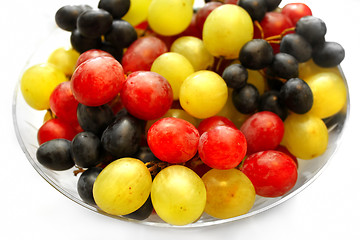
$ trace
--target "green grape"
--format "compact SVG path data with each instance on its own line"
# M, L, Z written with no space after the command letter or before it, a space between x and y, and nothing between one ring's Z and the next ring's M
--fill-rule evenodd
M184 36L175 40L171 46L170 51L172 52L176 52L181 54L187 58L193 66L195 71L204 70L208 69L212 66L214 62L214 58L205 47L203 41L200 39L195 37L189 36Z
M242 215L248 212L254 205L256 195L254 186L247 176L238 169L220 170L216 169L212 169L204 174L202 178L207 190L207 196L205 212L210 215L217 218L224 219L230 218Z
M161 35L170 36L178 34L185 30L189 25L191 21L193 13L192 5L189 0L152 0L149 7L148 12L148 23L152 30Z
M75 68L77 60L80 55L77 51L72 48L67 49L63 47L62 47L53 51L50 55L48 59L48 62L53 64L62 70L67 76L71 76Z
M142 161L134 158L122 158L112 162L103 169L94 182L93 191L94 200L98 207L108 214L117 215L124 215L129 214L135 211L143 205L147 199L150 193L152 181L151 175L148 169Z
M304 80L316 74L326 72L331 72L341 76L339 69L337 67L327 68L323 68L314 63L312 59L308 61L303 63L300 63L299 66L299 78L303 79Z
M20 83L20 88L23 96L28 105L37 110L45 110L50 108L49 103L49 99L52 92L57 85L68 80L65 75L63 71L62 71L54 65L49 63L44 63L35 65L27 69L23 74Z
M178 53L172 52L168 52L163 54L156 58L151 67L151 71L159 74L165 78L170 84L172 88L173 94L173 100L179 100L179 94L180 88L183 82L190 74L194 73L194 69L192 65L187 58L182 55Z
M341 76L335 73L331 72L322 72L324 73L319 73L305 79L304 79L308 84L313 94L313 105L309 112L310 113L320 118L326 118L331 116L337 113L343 108L346 103L347 99L347 92L345 84Z
M226 102L228 97L228 89L226 84L222 77L216 73L211 71L206 70L202 70L194 73L187 77L181 86L180 91L179 97L180 103L183 109L196 118L204 119L215 115L222 109Z
M324 153L327 147L328 143L328 132L327 128L325 124L320 118L310 114L306 113L307 114L291 114L285 119L284 124L284 129L285 129L283 138L282 145L286 146L291 153L298 158L306 160L314 158Z
M216 57L224 57L227 59L233 59L238 58L240 50L244 44L253 38L253 23L251 18L247 12L242 8L236 5L230 4L225 4L218 7L209 14L205 21L203 31L203 40L205 46L210 53Z
M196 221L202 214L204 210L206 202L206 190L203 182L199 176L192 170L182 165L172 165L160 171L154 179L151 190L151 199L155 210L158 216L166 222L173 225L185 225Z
M243 123L250 115L248 114L243 114L238 111L235 107L232 100L232 93L233 89L229 88L228 91L228 97L226 103L222 109L216 115L225 117L232 121L236 126L238 128L240 128Z
M198 121L194 117L190 115L185 111L181 109L169 109L167 113L164 114L161 118L154 120L147 121L145 129L146 131L147 132L152 125L153 124L160 119L168 117L171 117L180 118L189 122L196 127L198 125Z
M128 11L122 19L128 22L133 26L135 26L146 20L148 15L148 9L150 4L152 0L131 0L130 3L130 7Z

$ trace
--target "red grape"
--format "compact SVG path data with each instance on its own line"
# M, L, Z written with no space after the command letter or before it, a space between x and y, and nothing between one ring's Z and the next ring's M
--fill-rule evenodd
M199 142L198 152L200 157L203 162L212 168L221 169L230 169L238 166L245 156L247 147L246 139L245 138L241 131L227 126L219 126L209 130L201 135Z
M220 126L227 126L232 128L237 129L236 125L230 120L228 118L221 116L214 116L205 119L201 121L197 128L199 132L200 136L205 132L215 127Z
M155 72L145 71L138 71L129 75L124 84L120 94L121 100L124 106L130 114L140 119L147 120L153 120L158 118L164 115L170 108L172 104L173 100L173 95L171 86L167 80L163 77Z
M122 59L122 65L126 74L129 74L136 71L149 71L154 60L159 56L164 53L168 51L166 44L160 39L156 37L152 36L147 36L138 39L132 43L125 53Z
M279 116L274 113L267 111L262 111L254 114L247 119L242 125L240 129L245 136L247 143L248 148L247 150L248 154L254 153L259 151L270 150L275 149L280 143L283 137L284 133L284 126L283 122Z
M297 21L301 18L305 16L312 16L312 12L311 10L306 4L302 3L288 3L290 4L286 4L282 9L281 13L287 16L291 21L294 26L296 25Z
M49 141L53 139L57 139L62 138L71 141L78 132L68 123L60 119L51 119L47 121L39 128L37 135L37 137L39 145L40 145L45 142Z
M197 151L199 140L199 134L196 128L190 123L185 120L178 118L170 117L168 118L163 118L155 122L150 128L147 134L147 141L150 148L154 155L161 160L166 162L173 163L182 163L187 161L194 157Z
M113 56L109 53L99 49L91 49L81 54L77 60L76 64L76 68L77 67L82 63L89 59L97 57L104 56L112 57Z
M196 14L196 20L195 18L196 25L200 32L202 33L203 29L203 26L206 19L209 14L216 8L222 5L224 3L218 2L208 2L201 8L200 8Z
M290 191L296 183L298 174L296 165L293 160L289 156L284 153L277 151L272 150L268 150L252 154L246 158L242 167L242 172L250 179L254 186L257 195L265 197L278 197L283 195Z
M120 63L112 57L103 56L90 59L77 67L72 76L71 81L71 88L76 99L82 104L89 106L98 106L103 105L112 100L120 91L125 80L123 69Z

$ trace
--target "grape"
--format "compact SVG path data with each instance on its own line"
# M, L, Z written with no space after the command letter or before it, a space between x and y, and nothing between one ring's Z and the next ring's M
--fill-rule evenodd
M168 117L159 120L152 125L149 130L147 134L147 142L151 150L157 158L163 161L171 163L182 163L187 161L191 159L196 154L198 146L199 140L199 134L197 129L193 125L186 121L178 118Z
M202 34L203 30L203 27L206 19L211 12L216 8L222 5L224 3L214 1L212 2L205 3L205 5L200 8L196 13L195 22L196 26Z
M150 173L147 167L140 160L132 158L122 158L112 162L103 169L95 180L93 187L93 194L95 202L100 209L109 214L116 215L124 215L132 213L141 207L146 201L150 193L152 181Z
M146 36L148 37L143 37L138 39L130 45L130 46L126 51L122 59L122 65L124 69L124 73L127 74L138 71L150 71L153 61L159 56L164 53L168 51L166 44L160 39L156 37L150 36Z
M141 146L139 150L134 156L134 158L138 159L145 163L155 161L159 161L159 159L153 154L148 146Z
M248 78L248 74L247 70L243 65L239 64L232 64L225 68L225 69L222 75L222 77L225 81L228 87L233 88L239 88L243 87L246 83Z
M316 17L312 16L305 16L298 21L296 25L296 33L302 36L313 46L324 42L324 38L327 30L326 25L322 20Z
M325 123L319 118L311 114L307 113L305 114L290 114L284 122L284 130L283 144L292 154L298 158L305 159L311 159L319 156L324 153L327 147L328 141L328 132Z
M246 68L254 70L259 70L264 68L268 66L272 63L274 57L273 50L270 44L266 41L262 39L253 39L245 44L242 48L239 54L239 59L242 65Z
M259 111L268 111L272 112L276 114L283 120L285 120L288 114L288 111L285 104L283 100L280 96L280 91L270 90L265 92L265 93L261 95L259 105Z
M109 53L105 51L98 49L91 49L81 54L80 55L77 60L76 64L76 68L77 67L84 62L89 59L97 57L104 56L112 57L113 56Z
M288 109L294 112L299 114L303 114L309 111L313 105L313 94L309 86L304 80L297 78L292 78L287 81L282 87L280 91L280 95L281 97L284 101Z
M60 83L67 81L65 74L59 69L52 64L48 63L44 63L31 66L30 68L26 69L21 78L20 83L20 88L23 96L27 104L31 107L37 110L44 110L49 109L49 99L52 92Z
M201 119L213 116L219 112L225 104L228 96L227 92L227 87L225 82L219 75L214 72L206 70L202 70L194 73L187 77L183 83L180 89L179 99L182 107L186 111L191 115L197 118L201 118Z
M304 80L318 73L329 72L331 72L338 75L340 78L341 76L341 74L338 68L339 67L325 68L321 67L314 63L312 59L310 59L310 60L304 63L300 63L299 66L299 78L300 78Z
M208 51L205 47L203 41L200 39L195 37L189 36L184 36L176 39L171 46L170 51L179 53L186 57L190 62L192 65L194 69L194 71L205 70L212 66L214 62L214 58Z
M111 29L105 34L105 41L109 42L110 43L118 49L127 48L135 41L137 40L137 34L134 27L129 23L127 21L121 20L114 20L112 23Z
M76 30L73 30L70 37L70 41L73 48L80 53L82 53L88 50L92 49L96 49L100 47L101 45L101 39L100 37L96 38L89 38L82 36L78 29L74 29Z
M50 96L49 103L51 111L59 118L69 123L73 126L74 126L78 125L77 114L78 101L75 99L72 93L70 83L71 82L67 81L61 83L55 88Z
M275 149L279 145L283 138L284 134L284 124L279 116L274 113L267 111L261 111L263 112L258 112L249 117L242 125L240 128L240 130L245 136L247 143L248 148L247 151L248 154L261 151Z
M223 116L214 116L205 119L201 121L197 129L198 129L200 137L204 132L205 132L215 127L220 126L227 126L232 128L237 129L236 125L233 122L227 118Z
M102 136L101 135L108 125L113 122L114 118L114 115L109 105L105 104L101 106L93 107L88 106L81 104L79 104L77 110L77 115L78 121L81 127L86 131L88 131L93 133L98 136Z
M131 156L137 152L140 149L141 135L143 132L143 128L141 122L137 119L129 115L124 115L119 117L105 129L101 137L101 141L103 148L114 156L118 158Z
M75 69L76 63L79 56L78 52L72 48L67 49L63 47L62 47L53 51L49 56L47 61L52 64L59 68L64 72L66 76L71 76L73 72Z
M283 37L280 44L280 52L286 53L291 55L296 58L299 63L305 62L311 59L312 53L312 48L310 44L301 35L295 33L293 34L288 34Z
M71 88L76 99L82 104L89 106L99 106L105 104L113 99L120 91L125 80L123 69L120 63L112 57L102 56L100 57L90 59L77 67L72 76L71 81Z
M260 95L256 87L251 84L247 84L241 88L237 89L235 89L232 93L232 100L235 107L240 113L246 114L250 114L256 111L258 107Z
M212 168L221 169L229 169L234 168L239 165L245 156L247 148L246 140L242 132L235 128L230 127L226 126L218 126L208 130L201 135L199 142L198 150L200 158L203 162Z
M249 14L251 17L253 21L261 21L265 15L267 11L267 8L266 1L262 0L240 0L236 3L241 7L244 8Z
M334 67L335 67L341 63L345 56L345 51L343 47L338 43L334 42L325 42L323 45L319 46L319 45L313 49L312 57L314 62L321 67L329 68Z
M276 9L279 5L281 2L281 0L264 0L266 3L267 7L267 11L269 11L269 12Z
M100 159L101 143L99 138L94 134L90 132L81 132L74 137L71 143L71 155L75 163L78 167L85 168L95 167L96 165L100 163Z
M252 208L255 201L255 190L253 185L247 176L237 169L224 170L212 169L203 175L202 179L206 187L206 203L205 212L210 215L217 218L224 219L235 217L247 213Z
M80 197L83 201L91 205L95 206L96 204L94 200L93 193L93 185L97 177L102 170L102 168L98 167L93 167L84 171L80 176L77 183L77 190Z
M36 152L36 157L40 164L51 170L61 171L69 169L74 166L74 162L71 157L70 150L70 141L66 139L54 139L44 143L40 145Z
M247 12L239 6L230 4L225 4L219 7L218 7L211 12L204 23L203 36L204 45L213 56L218 57L224 57L228 59L234 59L238 57L240 50L246 42L250 41L253 37L253 24L251 18Z
M148 9L150 4L152 0L131 0L130 8L129 8L128 12L124 15L122 19L130 23L131 25L136 26L146 20L146 19L148 15Z
M192 65L187 58L182 55L178 53L173 52L169 52L163 54L156 58L151 67L151 71L159 74L165 78L170 84L173 92L173 100L179 100L179 94L180 88L183 82L190 74L194 73L194 69Z
M159 217L169 224L176 225L185 225L196 221L202 214L204 210L206 202L206 190L203 182L197 174L187 167L179 165L172 165L162 170L156 175L151 188L151 199L155 210Z
M310 16L312 15L312 11L311 10L306 4L302 3L288 3L282 8L281 13L289 17L289 18L295 26L299 19L300 19L305 16Z
M109 42L103 41L100 46L99 49L100 50L107 52L114 58L121 63L124 51L124 49L123 48L119 48L115 46L111 43Z
M86 10L92 8L90 7L85 7L78 5L66 5L57 10L57 11L55 15L55 21L58 26L62 29L68 31L72 31L76 28L76 24L78 16Z
M38 142L40 145L44 143L53 139L57 139L62 138L71 141L73 138L77 133L75 129L68 123L60 119L55 118L47 121L38 129L37 138Z
M136 211L126 215L123 216L129 218L131 219L142 220L143 220L147 219L151 214L153 211L153 206L152 204L150 194L149 196L145 203L138 209Z
M297 78L299 73L298 70L298 62L295 57L289 54L285 53L276 53L274 57L273 61L269 67L275 76L286 79L295 78Z
M322 73L316 74L308 78L304 79L308 84L313 94L313 105L309 113L310 113L321 118L326 118L331 116L335 114L341 110L344 106L347 100L347 92L345 84L341 76L331 72L326 72Z
M242 171L251 181L255 188L256 194L260 196L267 197L277 197L282 196L288 192L293 188L296 183L298 174L297 173L297 168L295 162L287 155L281 152L272 150L263 151L252 154L246 158L242 167Z
M259 72L259 71L247 69L248 75L247 83L254 85L258 90L260 95L262 95L265 91L266 86L265 85L265 79L262 73Z
M185 30L189 25L191 21L193 12L192 7L189 0L174 0L170 1L166 0L152 0L149 6L148 11L148 17L147 19L150 27L157 33L166 36L170 36L178 34Z
M156 119L160 117L166 113L170 108L172 104L173 100L173 92L170 84L164 77L159 74L155 72L147 71L137 71L129 75L122 89L120 94L121 100L124 106L130 114L140 119L147 120L151 120Z
M77 28L82 36L89 38L98 38L100 37L108 31L111 27L113 19L112 15L107 11L100 9L92 9L84 12L78 17L77 22Z
M101 9L103 9L110 13L114 19L121 19L128 11L129 10L131 1L129 0L100 0L98 4L98 8Z

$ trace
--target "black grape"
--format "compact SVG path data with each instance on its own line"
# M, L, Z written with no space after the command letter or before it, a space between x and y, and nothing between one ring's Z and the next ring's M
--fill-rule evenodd
M123 56L123 52L124 52L122 48L117 48L112 44L108 42L104 41L103 41L100 46L99 49L107 52L111 54L117 61L121 62Z
M130 7L130 0L100 0L98 6L98 8L103 9L107 11L112 15L114 19L119 19L123 17L128 11Z
M269 43L263 39L253 39L245 44L240 51L239 55L239 59L242 65L246 68L254 70L259 70L264 68L268 66L272 63L274 55L273 50L273 49Z
M295 33L293 34L288 34L283 37L280 44L280 52L286 53L291 55L297 59L299 63L305 62L311 59L312 53L312 47L308 41L300 35Z
M77 190L80 197L83 201L91 205L96 206L96 204L93 195L93 186L96 179L99 174L102 170L102 168L96 167L92 167L83 172L80 176L77 183Z
M296 33L302 36L313 46L323 43L325 40L325 35L327 31L326 24L320 19L316 17L312 16L305 16L298 20L295 31L296 31Z
M102 135L101 139L102 145L107 152L111 153L115 157L119 158L124 157L130 157L134 155L138 151L140 147L141 138L143 131L143 127L141 121L129 115L124 115L119 117L111 124L106 128Z
M280 91L280 95L281 97L284 101L288 109L294 112L299 114L303 114L309 111L311 108L313 104L313 95L311 90L307 83L303 80L298 78L292 78L287 81L283 86Z
M239 89L234 89L232 95L232 100L235 107L239 112L244 114L248 114L252 113L256 111L258 107L260 95L257 89L254 85L250 84L246 84L245 86Z
M73 160L71 156L70 149L71 141L64 139L54 139L44 143L40 145L36 152L36 156L39 163L49 169L54 170L60 171L70 169L75 165Z
M111 122L113 122L115 116L110 106L106 104L105 105L93 107L84 105L79 103L77 110L77 116L79 124L84 131L88 131L93 133L98 136L102 136L102 133Z
M81 34L82 36L90 38L98 38L109 31L111 27L113 19L112 15L108 12L104 10L100 9L92 9L84 12L78 17L77 22L77 28Z
M345 51L343 47L338 43L334 42L326 42L322 45L319 45L315 48L314 49L312 54L313 60L315 63L321 67L328 68L334 67L340 64L345 57Z
M76 30L73 30L70 37L70 41L73 48L80 53L82 53L88 50L93 49L99 49L101 45L101 39L100 37L96 38L89 38L82 36L78 29L74 29Z
M274 75L281 78L288 79L298 77L299 74L298 69L298 62L295 57L289 54L285 53L277 53L274 57L274 59L269 68Z
M267 7L267 11L269 12L274 10L278 7L281 2L281 0L265 0L266 5Z
M145 163L155 161L159 161L159 159L153 154L148 146L144 146L139 149L139 150L134 156L134 158L136 158L140 160Z
M246 10L249 14L253 21L261 21L265 15L267 11L267 6L265 1L263 0L240 0L237 2L237 6L238 5Z
M228 87L233 88L240 88L244 86L245 85L248 78L248 73L246 68L240 64L232 64L225 68L225 69L223 72L222 77L225 81Z
M68 5L64 6L59 9L58 10L55 15L55 21L58 26L62 29L68 31L72 31L77 28L76 27L77 19L80 14L89 9L91 9L91 7L86 5Z
M137 210L134 212L123 216L125 217L138 220L144 220L150 216L153 210L153 206L151 201L151 197L149 196L145 203Z
M270 90L266 92L260 97L259 110L260 111L270 111L276 114L284 121L288 115L288 111L283 101L280 97L280 95L279 91L271 90Z
M74 137L71 143L71 155L75 163L79 167L85 168L94 167L101 162L100 154L101 156L101 142L99 138L94 134L90 132L81 132Z
M119 49L124 48L128 48L137 38L137 33L135 29L131 24L126 21L122 20L114 20L112 23L111 29L105 34L105 40L109 42L114 46Z

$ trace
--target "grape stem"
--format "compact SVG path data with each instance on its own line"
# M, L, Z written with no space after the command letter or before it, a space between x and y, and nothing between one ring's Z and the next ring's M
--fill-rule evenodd
M255 20L254 23L254 24L259 30L261 35L261 39L264 39L264 32L262 27L259 22L260 21Z
M271 36L264 39L270 43L276 43L280 44L281 39L288 33L294 31L295 29L295 27L291 27L293 28L288 28L282 31L281 33L282 34ZM270 42L274 40L277 42Z

